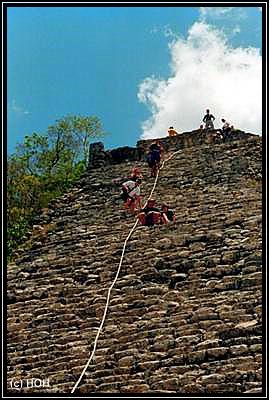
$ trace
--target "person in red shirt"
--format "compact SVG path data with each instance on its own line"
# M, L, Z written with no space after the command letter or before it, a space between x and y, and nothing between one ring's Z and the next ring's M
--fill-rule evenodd
M138 215L138 218L141 224L147 226L152 226L160 223L161 221L161 215L160 211L156 206L156 201L153 199L149 199L147 202L146 206L142 209Z
M143 176L139 167L133 167L131 172L131 176L130 179L134 181L136 181L138 179L143 179Z
M161 222L162 224L166 224L170 222L175 222L175 215L173 210L169 208L170 207L166 204L163 204L161 208Z

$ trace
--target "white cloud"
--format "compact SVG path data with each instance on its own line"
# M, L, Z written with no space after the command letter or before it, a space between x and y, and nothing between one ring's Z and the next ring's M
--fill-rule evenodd
M246 10L242 7L201 7L199 8L200 14L200 19L204 22L210 22L224 20L230 20L237 21L244 20L248 17Z
M13 99L11 103L12 104L8 104L8 111L12 112L18 115L29 115L30 113L30 111L23 109L21 106L17 105L15 100Z
M199 7L200 15L203 18L209 17L213 17L217 18L222 17L225 15L226 15L232 11L233 7Z
M164 28L164 35L165 37L173 39L173 40L178 39L178 37L169 25L166 25Z
M261 133L262 125L262 85L261 78L262 64L259 49L254 48L230 47L227 38L224 33L203 22L196 22L190 29L186 40L178 38L170 44L171 60L171 76L166 80L158 79L154 76L146 78L139 86L138 97L139 101L147 105L152 113L151 117L142 123L142 138L166 137L168 127L172 125L180 132L193 130L198 128L207 107L216 116L216 127L221 126L220 118L224 117L236 127L250 132Z
M158 28L157 27L153 27L150 31L150 34L154 34L158 33Z
M241 30L239 26L237 26L232 29L232 34L235 35L241 32Z

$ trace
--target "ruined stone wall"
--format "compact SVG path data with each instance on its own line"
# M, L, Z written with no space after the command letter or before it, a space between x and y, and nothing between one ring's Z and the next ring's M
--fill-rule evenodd
M112 165L129 161L137 161L146 160L146 155L149 149L149 146L157 139L151 139L149 140L141 140L137 142L137 146L135 148L127 146L105 151L103 143L101 142L94 143L90 145L88 169L89 170L101 167L107 165ZM173 137L165 137L160 139L162 145L165 151L169 152L191 147L192 146L200 146L206 144L214 144L216 141L213 136L219 131L215 129L210 131L198 129L191 132L185 132ZM229 134L229 140L238 140L242 138L252 137L253 134L244 132L239 130L236 130Z
M94 363L90 365L76 393L221 393L225 394L262 393L262 328L261 321L262 269L261 138L254 135L241 135L228 143L212 144L208 138L187 134L181 137L164 139L164 145L168 153L174 149L182 149L166 165L161 172L154 196L159 204L167 201L176 212L176 223L150 228L138 226L128 244L121 272L113 290L106 320L98 342ZM40 217L31 237L19 254L17 260L7 267L8 307L8 393L19 392L11 386L13 381L21 381L23 387L18 390L25 393L70 393L89 357L104 310L107 293L117 270L123 243L134 222L134 217L125 214L119 196L119 187L111 180L128 176L134 161L119 162L107 161L104 149L104 157L99 166L91 167L70 191L50 204ZM144 141L138 143L142 156L135 164L140 166L145 177L141 188L146 200L153 185L143 155L149 143ZM34 378L50 380L47 387L26 387L26 381Z

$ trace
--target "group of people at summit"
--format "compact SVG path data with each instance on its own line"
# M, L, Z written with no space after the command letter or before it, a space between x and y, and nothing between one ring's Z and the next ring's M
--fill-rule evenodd
M122 191L120 196L124 203L124 208L133 214L137 214L137 217L142 225L150 226L162 224L167 224L175 221L175 216L174 212L168 204L164 203L159 207L157 207L156 200L151 198L147 201L146 205L142 208L141 199L140 186L144 178L139 167L136 166L132 168L130 177L121 186ZM156 139L149 147L147 155L147 162L150 169L150 177L156 177L164 154L164 150L160 140ZM214 137L224 141L228 138L231 132L234 131L234 127L223 118L221 120L223 124L222 128L214 131ZM199 132L204 132L206 133L214 130L214 125L215 117L211 114L208 108L202 120L205 125L200 125ZM168 130L168 136L171 137L178 135L178 133L172 125Z
M228 138L230 133L234 130L234 126L232 125L223 118L221 118L221 121L223 125L221 129L216 129L216 133L220 139L224 141ZM200 125L199 130L203 130L207 131L214 130L214 122L216 118L211 114L209 109L207 109L205 114L202 120L203 124ZM168 130L168 136L170 137L175 136L179 133L175 130L172 125Z

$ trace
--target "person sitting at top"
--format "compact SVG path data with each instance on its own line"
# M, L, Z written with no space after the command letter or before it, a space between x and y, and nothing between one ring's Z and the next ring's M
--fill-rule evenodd
M214 125L213 122L215 119L215 118L211 113L210 115L210 110L208 109L207 108L205 116L203 117L203 121L205 124L205 129L214 129Z
M223 136L224 140L226 140L229 136L230 132L231 134L232 128L233 127L231 127L229 122L227 122L223 117L221 120L223 124L221 132Z
M166 224L169 222L174 222L175 220L175 215L173 210L169 208L170 207L166 204L163 204L161 208L161 223Z
M152 226L158 224L160 224L161 220L161 215L160 211L156 206L156 201L153 199L149 199L146 204L146 206L142 209L138 215L138 218L141 224L147 226Z
M205 130L203 126L203 124L201 124L197 130L197 135L202 137L203 135L204 137L205 131Z
M231 129L230 124L231 123L227 122L223 117L221 120L223 124L222 129L223 132L228 130L229 131Z
M130 209L131 213L135 211L137 207L141 208L141 202L140 189L141 179L138 178L136 181L130 180L129 180L122 184L122 190L121 197L124 202L124 205L126 209Z
M177 135L178 134L177 131L172 127L174 126L170 126L168 130L168 133L169 137L172 137Z

